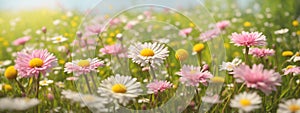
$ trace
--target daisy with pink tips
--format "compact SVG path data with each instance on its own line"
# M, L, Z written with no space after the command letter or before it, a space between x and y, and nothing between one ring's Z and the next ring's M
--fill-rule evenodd
M284 73L284 75L292 74L295 75L300 74L300 67L294 65L291 65L287 66L287 67L283 69Z
M162 81L154 80L153 82L148 84L147 87L148 88L149 88L148 92L150 93L154 93L157 94L159 92L163 92L163 91L168 89L172 87L173 85L173 84L167 81Z
M192 28L186 28L181 30L180 29L179 34L181 36L186 37L192 32Z
M256 57L262 57L273 56L275 53L276 52L272 49L266 49L254 48L250 48L249 53L250 54Z
M198 86L199 84L200 83L206 86L208 83L209 79L213 77L213 76L209 71L202 69L199 66L197 67L189 65L183 65L183 66L180 71L180 72L175 73L181 76L180 79L180 81L184 84L186 84L188 86Z
M19 38L14 41L13 40L13 45L17 46L22 45L23 45L31 39L31 37L29 36L25 36L20 38Z
M33 77L33 76L37 77L40 75L38 74L43 74L45 76L47 72L48 72L54 67L57 65L57 59L54 55L50 53L46 50L34 50L28 53L24 52L18 52L17 55L15 68L17 69L21 77Z
M234 45L239 46L248 46L246 47L255 46L262 46L266 45L266 38L262 33L256 32L247 32L243 31L243 32L239 34L237 33L232 33L231 38L231 43L234 43Z
M280 86L281 79L281 75L273 70L266 70L262 67L265 67L261 64L257 65L253 65L252 68L252 70L249 66L245 65L240 65L239 67L235 68L233 72L229 73L232 74L233 74L233 76L236 80L236 82L241 83L245 83L245 84L248 88L252 88L261 90L263 92L268 95L269 94L273 91L276 91L276 86Z
M65 66L65 72L69 73L73 73L72 72L77 76L84 74L87 74L91 72L96 72L96 69L99 67L104 66L104 62L99 60L100 59L95 58L91 59L92 58L89 58L85 60L75 60L71 62L66 63Z

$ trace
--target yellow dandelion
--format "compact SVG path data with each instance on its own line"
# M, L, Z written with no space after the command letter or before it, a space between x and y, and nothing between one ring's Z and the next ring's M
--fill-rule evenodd
M194 45L193 50L195 52L201 52L205 47L206 46L202 43L197 43L199 44Z
M243 26L244 24L244 27L251 27L252 25L249 21L245 21L247 22L244 22Z
M185 49L178 49L175 54L176 59L177 59L181 61L182 61L188 58L189 54L188 53Z
M9 66L5 71L4 75L6 78L11 80L16 78L18 73L17 74L17 70L13 67L15 66Z
M282 54L282 56L286 57L291 56L293 56L294 53L291 51L283 51Z
M293 26L297 27L299 24L300 23L296 20L295 19L292 23Z

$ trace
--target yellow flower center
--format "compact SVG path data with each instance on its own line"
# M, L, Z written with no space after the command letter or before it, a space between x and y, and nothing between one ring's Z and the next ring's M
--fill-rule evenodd
M57 37L56 40L57 41L61 41L61 37Z
M196 44L193 48L193 51L196 52L201 52L204 48L205 47L203 43L198 43L200 44Z
M115 93L126 93L127 89L125 88L127 87L122 84L116 84L112 87L112 91Z
M176 51L175 55L176 59L181 60L181 61L186 59L187 57L188 59L188 55L189 56L187 51L184 49L180 49Z
M44 66L43 65L44 63L42 59L38 58L34 58L30 60L29 65L31 68L38 67Z
M241 98L240 103L243 107L247 107L247 106L251 105L251 101L248 99L242 99Z
M296 34L299 35L300 35L300 30L296 31Z
M82 67L86 67L90 66L90 61L88 60L80 60L78 63L78 65Z
M291 51L284 51L283 53L282 51L282 56L288 57L286 56L292 56L293 54L293 52Z
M298 105L291 105L290 107L289 105L289 109L291 112L295 112L300 111L300 106Z
M149 48L146 48L140 51L140 55L143 56L147 57L150 56L154 56L154 51L153 50Z
M15 66L10 66L6 69L4 74L7 79L15 79L16 78L18 73L17 74L17 70L13 67Z
M291 65L288 65L286 68L286 69L290 69L296 66Z
M295 56L300 56L300 53L298 52L296 52Z

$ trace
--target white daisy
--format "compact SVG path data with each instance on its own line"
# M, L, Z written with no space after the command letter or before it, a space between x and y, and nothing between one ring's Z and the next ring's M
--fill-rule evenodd
M276 34L284 34L288 32L290 30L286 28L283 29L277 30L273 33Z
M289 100L288 100L283 103L279 104L279 107L277 111L279 113L300 113L300 99L291 99Z
M110 102L105 98L93 95L87 94L83 94L76 92L74 92L70 90L64 90L60 93L64 96L62 97L72 101L73 102L79 102L81 106L81 107L85 107L87 106L94 111L96 110L98 112L108 112L108 109L104 106Z
M125 105L131 100L138 96L142 93L142 89L140 88L141 84L139 82L138 83L136 78L133 78L129 76L122 76L118 74L116 76L112 76L102 81L99 88L98 87L98 92L101 96L110 97L114 102L119 103Z
M2 67L10 65L12 62L11 60L6 60L4 61L0 61L0 67Z
M220 70L223 71L221 70L233 71L233 69L239 65L240 63L241 65L242 60L237 58L235 58L235 60L234 58L232 62L222 62L222 65L220 65Z
M67 41L68 39L62 36L56 36L52 38L51 39L53 43L59 43Z
M142 66L142 67L146 66L150 64L153 67L160 66L164 59L166 59L167 56L168 58L168 52L169 54L168 48L163 45L156 42L153 43L147 42L143 44L140 42L130 46L129 49L129 53L128 57L131 58L132 58L133 62L134 62Z
M238 108L239 110L239 112L249 112L260 107L261 102L261 98L256 92L252 93L242 92L244 93L241 93L235 96L234 99L231 100L230 106L234 108Z
M25 110L34 106L38 105L41 102L37 99L33 98L34 99L24 98L16 98L4 97L6 98L1 98L0 101L1 105L0 103L0 110Z
M291 61L295 62L300 61L300 52L296 52L294 56L293 56L287 61L291 62Z
M48 86L48 85L53 83L53 80L43 79L45 80L39 81L39 84L42 86Z

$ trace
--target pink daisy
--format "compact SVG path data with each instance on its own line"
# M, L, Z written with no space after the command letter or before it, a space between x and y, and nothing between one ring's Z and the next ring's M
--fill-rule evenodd
M85 27L86 31L87 31L91 34L97 35L98 34L102 32L103 31L101 26L98 24L94 25L87 26L86 29Z
M221 21L217 23L216 22L216 27L220 29L221 30L223 30L230 25L230 21L226 20L222 21Z
M256 57L260 57L273 56L275 53L276 52L272 49L266 49L254 48L250 48L249 53L250 54L251 54Z
M23 45L31 39L31 37L30 36L27 36L19 38L14 41L13 40L13 45L18 46L19 45Z
M47 75L45 74L50 71L53 67L57 65L57 60L55 56L47 51L48 50L33 50L33 51L28 53L26 52L18 52L17 55L16 63L15 67L18 71L21 77L31 77L33 76L38 77L39 74Z
M153 91L156 95L158 92L163 92L163 91L172 87L173 85L173 84L167 81L162 81L154 80L154 82L148 84L147 87L148 89L149 87L149 93L153 93Z
M84 74L87 74L91 72L96 72L96 69L101 66L104 66L104 62L97 59L98 58L90 59L91 58L84 60L76 60L71 62L67 62L65 65L65 72L69 73L73 73L72 72L77 76Z
M216 28L213 29L208 31L207 31L201 34L199 38L201 41L206 42L216 37L221 33L220 29Z
M106 55L106 54L117 55L122 54L120 53L124 52L125 49L121 47L123 46L120 44L115 44L113 45L105 46L105 47L100 49L100 53L101 52Z
M287 67L283 69L284 73L284 75L287 75L292 73L294 75L300 74L300 67L298 67L294 65L291 65L287 66Z
M181 36L186 37L192 32L192 28L186 28L181 30L180 29L179 34Z
M209 79L213 77L213 76L209 71L202 69L201 71L201 67L197 67L185 65L181 68L180 72L175 73L181 76L180 79L180 81L188 86L198 86L200 82L201 83L204 85L207 85Z
M236 82L241 83L245 83L247 87L252 88L258 89L262 91L266 94L270 94L272 91L272 90L276 91L276 86L280 86L281 79L281 75L273 70L264 70L263 67L265 67L261 64L257 65L253 65L253 67L251 70L249 66L245 65L240 65L239 67L235 68L233 72L229 73L234 75L233 76L235 79L236 77Z
M241 34L233 33L232 32L231 39L231 43L233 43L237 46L248 46L246 47L255 46L261 46L266 45L266 38L262 33L254 32L248 33L250 32L244 32L244 30Z

